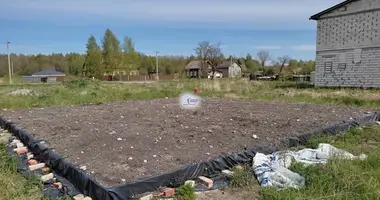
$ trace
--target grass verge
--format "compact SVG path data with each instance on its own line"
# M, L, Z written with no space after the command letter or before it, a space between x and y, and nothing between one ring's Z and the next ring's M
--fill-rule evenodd
M369 157L364 160L340 160L332 159L325 165L315 165L307 167L301 164L295 164L290 169L300 174L306 178L306 183L305 187L299 190L293 189L287 189L279 191L272 188L266 188L261 190L262 199L269 200L304 200L308 199L313 200L331 199L336 200L371 200L380 199L380 150L379 146L380 138L380 126L378 125L364 127L352 129L346 133L334 136L318 137L311 139L307 146L315 148L317 143L329 143L338 148L344 149L355 155L364 153Z
M4 144L0 144L0 200L50 200L44 196L42 190L42 185L40 181L37 177L25 177L17 172L17 158L8 155ZM61 197L55 200L68 200L71 198L65 197Z

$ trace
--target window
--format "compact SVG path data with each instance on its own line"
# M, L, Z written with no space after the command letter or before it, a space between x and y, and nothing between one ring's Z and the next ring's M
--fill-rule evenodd
M339 54L338 63L338 69L344 69L342 70L346 69L346 53L341 53Z
M324 67L324 74L328 74L332 73L332 69L333 63L331 62L325 62Z

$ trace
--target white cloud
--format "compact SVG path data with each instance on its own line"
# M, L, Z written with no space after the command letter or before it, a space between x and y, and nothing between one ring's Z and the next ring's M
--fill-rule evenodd
M315 23L308 20L310 16L330 6L340 2L342 0L321 0L317 1L313 0L246 0L197 0L189 1L167 0L111 0L107 1L101 0L68 0L62 1L40 0L12 0L3 2L0 11L0 19L49 20L53 20L60 21L65 20L74 23L88 23L89 20L101 19L105 22L122 21L135 22L139 21L152 22L164 22L168 24L171 22L193 22L206 23L210 24L215 23L222 24L227 27L240 27L257 29L278 28L299 28L306 29L315 28Z
M296 45L291 47L291 49L299 51L316 51L316 45L309 44L306 44L302 45Z
M260 46L255 46L252 48L259 50L279 50L283 49L283 47L279 45L258 45Z

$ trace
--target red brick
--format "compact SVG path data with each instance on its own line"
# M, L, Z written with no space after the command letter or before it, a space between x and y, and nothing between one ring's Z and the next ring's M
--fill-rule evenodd
M28 162L28 165L33 165L38 164L38 161L37 161L33 159L29 160L28 160L27 164Z
M163 191L165 197L170 197L175 195L175 188L164 188Z

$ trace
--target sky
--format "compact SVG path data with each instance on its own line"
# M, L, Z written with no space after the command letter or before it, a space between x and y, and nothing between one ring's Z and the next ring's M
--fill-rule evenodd
M263 50L269 51L273 58L284 55L297 59L315 59L316 21L308 20L310 16L338 3L343 0L193 0L189 1L179 0L68 0L61 1L43 0L0 0L0 53L7 53L6 40L10 40L10 52L14 53L35 54L41 53L46 54L52 53L85 52L85 45L90 35L95 35L99 45L106 29L110 28L121 41L124 36L132 37L137 50L149 55L154 55L157 50L160 55L181 55L188 56L194 53L194 49L200 41L221 42L223 51L226 55L243 56L249 53L255 57L257 52Z

